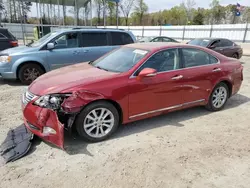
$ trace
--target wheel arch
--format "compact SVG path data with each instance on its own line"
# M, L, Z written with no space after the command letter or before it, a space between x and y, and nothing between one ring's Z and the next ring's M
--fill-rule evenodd
M19 72L22 66L26 65L27 64L35 64L41 67L44 71L45 73L46 71L46 69L43 64L42 64L37 61L25 61L27 62L23 62L18 65L16 69L16 76L18 79Z
M229 90L229 99L232 95L232 89L233 85L231 81L227 79L222 79L216 83L213 88L210 94L210 96L216 86L221 83L222 83L226 84Z
M82 106L84 107L80 110L82 111L88 106L94 103L101 102L107 102L111 104L117 109L119 116L119 124L122 124L124 116L123 118L123 111L120 104L117 102L111 99L98 99L93 101L92 101L87 104L88 105Z

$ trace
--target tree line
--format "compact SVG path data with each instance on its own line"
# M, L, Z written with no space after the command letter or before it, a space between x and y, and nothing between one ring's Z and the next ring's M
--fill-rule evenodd
M194 25L217 24L228 24L245 23L250 20L250 7L243 7L240 17L236 15L237 8L236 5L232 4L225 6L220 5L219 0L212 0L210 4L209 8L205 8L197 7L197 4L195 0L185 0L180 4L168 9L152 13L149 13L149 6L142 0L121 0L118 5L118 10L115 2L104 0L94 0L92 8L92 13L94 16L91 21L90 16L91 8L89 5L84 7L69 7L62 5L60 8L63 15L59 17L58 12L57 5L45 4L41 4L40 8L41 16L39 17L27 17L28 13L31 11L32 3L25 1L8 0L2 1L0 0L0 9L1 15L0 19L4 22L19 23L22 21L26 23L38 24L39 23L47 24L84 25L90 25L90 23L99 26L106 24L107 25L116 25L116 13L118 12L119 25L125 26L132 25L156 26L161 25ZM76 14L77 19L73 18Z

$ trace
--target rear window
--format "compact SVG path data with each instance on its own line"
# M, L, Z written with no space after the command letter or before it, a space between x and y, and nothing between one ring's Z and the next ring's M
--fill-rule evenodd
M1 38L15 39L15 37L6 29L2 29L4 30L0 30L0 38L3 39Z
M111 32L111 35L112 45L123 45L133 43L133 40L129 34L120 32Z
M103 32L97 32L89 33L85 32L87 33L82 33L82 46L84 47L101 46L106 46L108 45L107 38L107 33Z
M7 37L1 33L0 34L0 39L6 39Z

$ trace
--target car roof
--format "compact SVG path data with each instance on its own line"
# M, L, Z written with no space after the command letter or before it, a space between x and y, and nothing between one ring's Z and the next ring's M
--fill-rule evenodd
M152 51L165 48L179 47L192 46L190 45L177 43L165 42L167 43L163 42L147 42L145 43L135 43L124 45L127 47L136 48L145 50ZM196 45L195 47L197 48Z
M90 32L101 31L106 32L104 31L109 32L123 32L128 33L130 32L122 29L108 28L95 28L89 27L91 28L77 28L61 29L54 31L60 33L61 33L73 31L78 31L80 32L85 31Z
M206 38L196 38L192 40L198 39L199 41L199 39L202 40L211 40L209 41L215 40L219 40L223 39L228 40L230 39L222 38L212 38L206 37L208 38L204 37Z

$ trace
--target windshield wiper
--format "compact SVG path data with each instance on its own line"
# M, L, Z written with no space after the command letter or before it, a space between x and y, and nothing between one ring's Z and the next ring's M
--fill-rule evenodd
M99 66L96 66L96 68L107 71L110 71L107 69L103 68Z
M95 61L89 61L88 64L90 64L90 65Z

